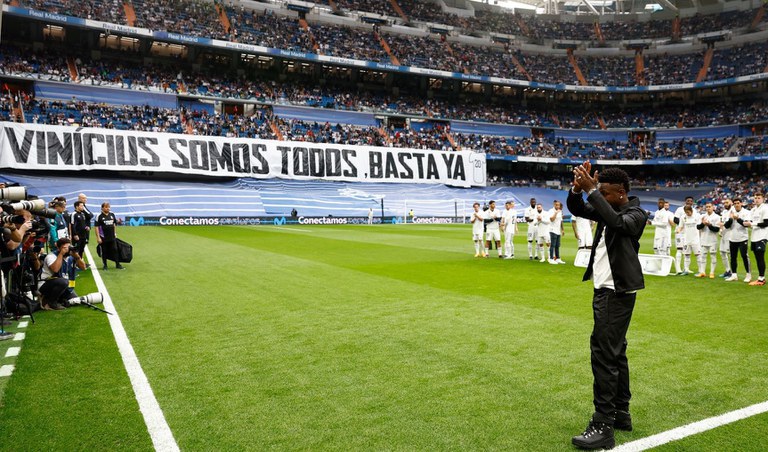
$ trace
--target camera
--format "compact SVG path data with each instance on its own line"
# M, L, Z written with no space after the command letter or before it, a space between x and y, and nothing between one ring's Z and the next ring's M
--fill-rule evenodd
M15 215L4 212L0 212L0 222L4 224L13 223L19 225L23 224L26 221L24 217L20 215Z
M27 199L27 191L26 187L20 186L9 186L4 188L0 188L0 199L12 201L21 201Z
M47 208L46 204L43 200L39 199L35 199L33 200L22 200L15 202L7 203L9 202L2 203L2 209L7 212L12 213L18 210L27 210L33 212L45 210Z

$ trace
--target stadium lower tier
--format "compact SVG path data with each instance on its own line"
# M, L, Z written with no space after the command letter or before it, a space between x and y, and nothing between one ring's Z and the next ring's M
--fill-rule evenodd
M606 135L580 135L551 133L533 138L531 128L495 130L487 126L480 132L471 132L477 127L469 125L447 125L441 122L409 122L398 127L373 118L368 126L281 117L269 106L258 106L246 114L232 114L139 106L111 106L82 102L49 102L32 100L18 103L6 95L0 98L0 120L9 121L20 104L25 122L68 126L190 134L195 135L257 138L321 143L376 146L430 150L473 150L495 155L571 159L629 160L665 160L698 159L747 156L762 156L767 154L768 135L738 136L734 133L755 133L749 128L721 130L703 129L696 131L676 130L671 134L633 136L625 131ZM706 136L713 133L727 135L716 138Z

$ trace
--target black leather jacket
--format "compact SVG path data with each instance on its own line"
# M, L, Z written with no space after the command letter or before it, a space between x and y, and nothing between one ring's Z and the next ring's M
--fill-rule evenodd
M601 193L597 190L587 197L587 203L583 199L581 193L577 194L570 190L567 200L567 206L572 215L592 220L598 223L593 246L588 266L583 278L584 282L589 280L592 276L596 247L603 233L605 233L605 241L615 289L619 293L644 289L644 281L641 264L638 257L639 247L639 240L643 233L647 220L648 215L640 206L639 198L632 196L628 197L628 202L617 211L608 203Z

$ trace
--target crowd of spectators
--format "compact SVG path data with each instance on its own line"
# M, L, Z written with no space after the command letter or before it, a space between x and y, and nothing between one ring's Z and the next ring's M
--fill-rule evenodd
M220 21L218 13L213 2L202 0L131 0L136 14L136 26L156 31L167 31L191 35L227 40L229 39L229 34Z
M378 35L369 29L354 29L346 27L313 24L310 29L318 45L320 54L340 57L351 58L384 63L391 63L390 57L379 43Z
M534 39L564 39L593 41L597 39L595 24L591 22L577 22L547 19L534 15L514 15L510 13L476 9L474 17L464 18L443 11L438 4L430 1L398 0L399 5L408 19L450 25L471 33L490 32L525 36ZM222 39L244 39L243 27L225 30L213 3L201 0L123 0L132 3L136 12L136 26L157 30L163 30ZM52 12L122 24L126 24L126 18L121 0L22 0L22 6ZM741 11L732 11L718 14L698 15L680 20L680 36L686 36L715 31L741 28L749 26L758 13L756 9ZM673 37L673 20L652 20L641 22L612 21L599 24L604 39L613 40ZM373 0L336 0L336 4L344 10L370 12L393 17L400 17L389 1ZM242 13L229 6L227 12L231 21ZM280 34L284 30L278 29L272 34Z
M133 0L137 18L137 25L155 30L165 30L192 35L204 36L302 52L315 52L380 62L389 62L390 58L380 43L377 34L369 29L354 29L335 25L312 23L309 29L301 27L297 19L278 15L268 10L262 13L239 6L225 7L230 23L228 31L219 20L218 5L204 0L162 0L155 2ZM579 84L575 72L566 57L513 51L501 44L478 46L446 41L445 34L423 37L389 34L384 37L396 57L403 65L524 80L530 76L533 81L558 84ZM582 72L591 86L634 86L638 84L657 85L695 82L704 59L701 53L694 54L645 56L644 71L639 80L636 75L634 59L626 57L577 57ZM713 80L763 72L766 66L766 43L760 42L733 48L716 50L706 80ZM519 20L543 37L581 37L595 28L591 23L554 22L536 18L478 11L491 24L495 23L492 17L502 15L510 27L519 27ZM51 10L66 7L68 12L87 11L116 15L114 21L124 21L122 4L95 1L73 2L66 0L62 4L49 0L32 0L35 7ZM742 25L755 11L723 14L724 18L705 16L683 20L709 24ZM391 9L390 2L358 1L347 6ZM411 2L404 3L416 9L440 10L438 4ZM525 73L513 62L516 56ZM704 24L689 28L698 31Z
M276 15L269 10L261 13L241 7L237 9L233 7L226 7L231 27L230 31L233 40L237 42L295 51L308 52L313 50L311 35L301 28L297 20L289 17Z
M466 120L528 126L574 128L601 128L600 118L608 128L631 128L696 127L756 122L768 119L768 108L758 102L745 102L715 106L649 108L645 107L627 108L620 110L595 108L583 111L559 108L555 111L506 103L498 105L490 104L485 96L469 97L461 101L432 99L406 95L394 96L367 90L305 84L298 81L255 80L213 69L195 71L179 70L178 66L158 64L142 64L119 58L95 60L82 56L74 59L78 70L77 83L140 90L210 96L221 98L243 99L270 104L285 104L368 112L416 115L436 118ZM65 58L61 53L37 53L7 44L0 47L0 74L27 76L38 79L72 82Z
M20 0L21 6L32 9L66 15L76 17L102 21L107 23L126 24L126 18L122 0Z
M270 106L260 106L247 114L228 114L186 109L170 109L146 106L116 106L75 101L66 102L29 99L23 101L26 120L32 123L98 127L114 129L272 139L276 137L269 122L275 125L286 140L344 144L354 144L442 150L459 149L472 149L494 154L539 157L621 160L664 159L687 159L721 157L728 155L763 155L767 153L768 138L761 136L739 139L732 137L721 139L687 139L670 142L635 143L628 141L591 142L558 138L530 138L454 133L447 124L436 122L414 127L357 126L349 124L319 123L275 116ZM0 101L1 118L8 121L12 110L10 97L6 93Z
M714 178L709 181L714 185L711 191L701 197L697 201L697 205L702 205L707 202L712 202L717 210L721 208L725 199L733 199L738 197L745 201L752 200L754 195L765 190L764 179L758 176L755 176L745 179L741 177L729 176Z

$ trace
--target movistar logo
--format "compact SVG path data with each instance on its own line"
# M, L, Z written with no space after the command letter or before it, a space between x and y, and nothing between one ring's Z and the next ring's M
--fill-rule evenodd
M142 217L137 218L131 217L129 220L130 227L131 226L143 226L145 223L145 219Z
M392 224L397 224L401 223L401 222L400 218L396 217L393 217L391 221Z
M286 223L286 218L284 217L280 217L282 218L275 218L273 221L274 225L278 226L287 224Z

